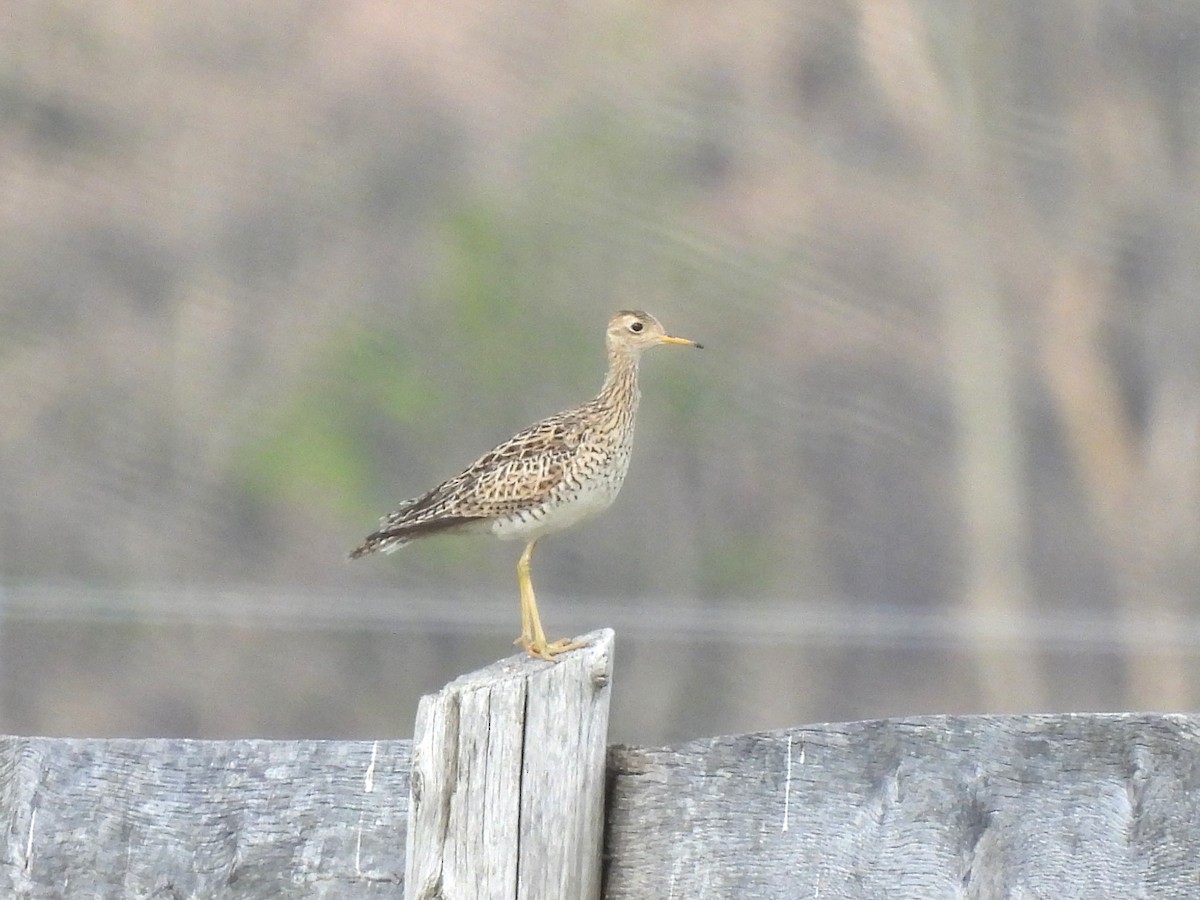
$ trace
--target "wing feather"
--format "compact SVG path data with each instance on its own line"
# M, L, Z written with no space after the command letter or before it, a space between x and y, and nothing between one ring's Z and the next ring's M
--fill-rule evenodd
M389 551L428 533L459 529L501 516L510 515L545 502L563 481L570 461L587 437L586 424L575 410L541 421L520 432L482 456L456 476L445 481L423 495L404 502L381 521L380 528L350 554L354 558L378 550Z

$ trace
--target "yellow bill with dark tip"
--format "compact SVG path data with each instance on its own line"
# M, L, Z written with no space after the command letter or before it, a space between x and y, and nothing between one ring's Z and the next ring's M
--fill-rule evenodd
M662 343L666 343L675 344L693 347L697 349L703 349L703 345L697 342L688 339L671 336L668 335L661 338Z

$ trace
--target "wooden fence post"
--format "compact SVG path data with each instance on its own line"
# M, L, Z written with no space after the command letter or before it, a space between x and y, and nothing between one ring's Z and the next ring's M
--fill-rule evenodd
M498 900L598 900L600 893L607 732L614 635L606 628L577 639L588 644L552 664L518 655L457 679L420 702L414 733L405 877L406 900L457 900L461 898L494 898Z

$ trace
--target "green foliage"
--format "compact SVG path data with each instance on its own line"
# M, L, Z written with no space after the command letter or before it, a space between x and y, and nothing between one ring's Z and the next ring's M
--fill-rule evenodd
M726 533L721 541L710 544L700 559L699 571L695 574L695 583L703 586L704 593L714 597L737 596L754 596L769 594L782 560L778 542L771 536Z
M364 505L378 506L378 499L370 496L378 466L371 437L381 412L391 425L418 427L438 406L437 384L422 374L417 358L400 350L378 334L360 331L343 333L330 344L320 364L296 392L261 440L247 446L240 455L238 468L246 488L262 496L289 502L311 504L316 497L345 514L361 515Z
M530 307L539 306L534 290L535 283L516 248L513 233L521 231L521 224L498 210L483 197L468 201L447 215L439 227L441 268L429 290L438 307L439 326L453 350L454 368L481 384L498 376L504 378L505 360L520 359L533 350L539 323L530 321Z
M340 498L347 500L359 492L364 481L365 461L345 430L325 414L332 406L316 395L308 395L296 401L282 426L259 445L247 452L243 460L247 486L262 494L294 503L311 503L315 496L334 503Z

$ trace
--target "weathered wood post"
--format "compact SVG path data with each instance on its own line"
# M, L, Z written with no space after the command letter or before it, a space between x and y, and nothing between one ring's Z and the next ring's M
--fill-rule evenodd
M552 664L518 655L453 681L436 694L424 697L419 706L412 749L411 793L405 872L406 900L490 898L497 900L598 900L600 893L607 732L614 637L606 628L577 639L589 645Z

